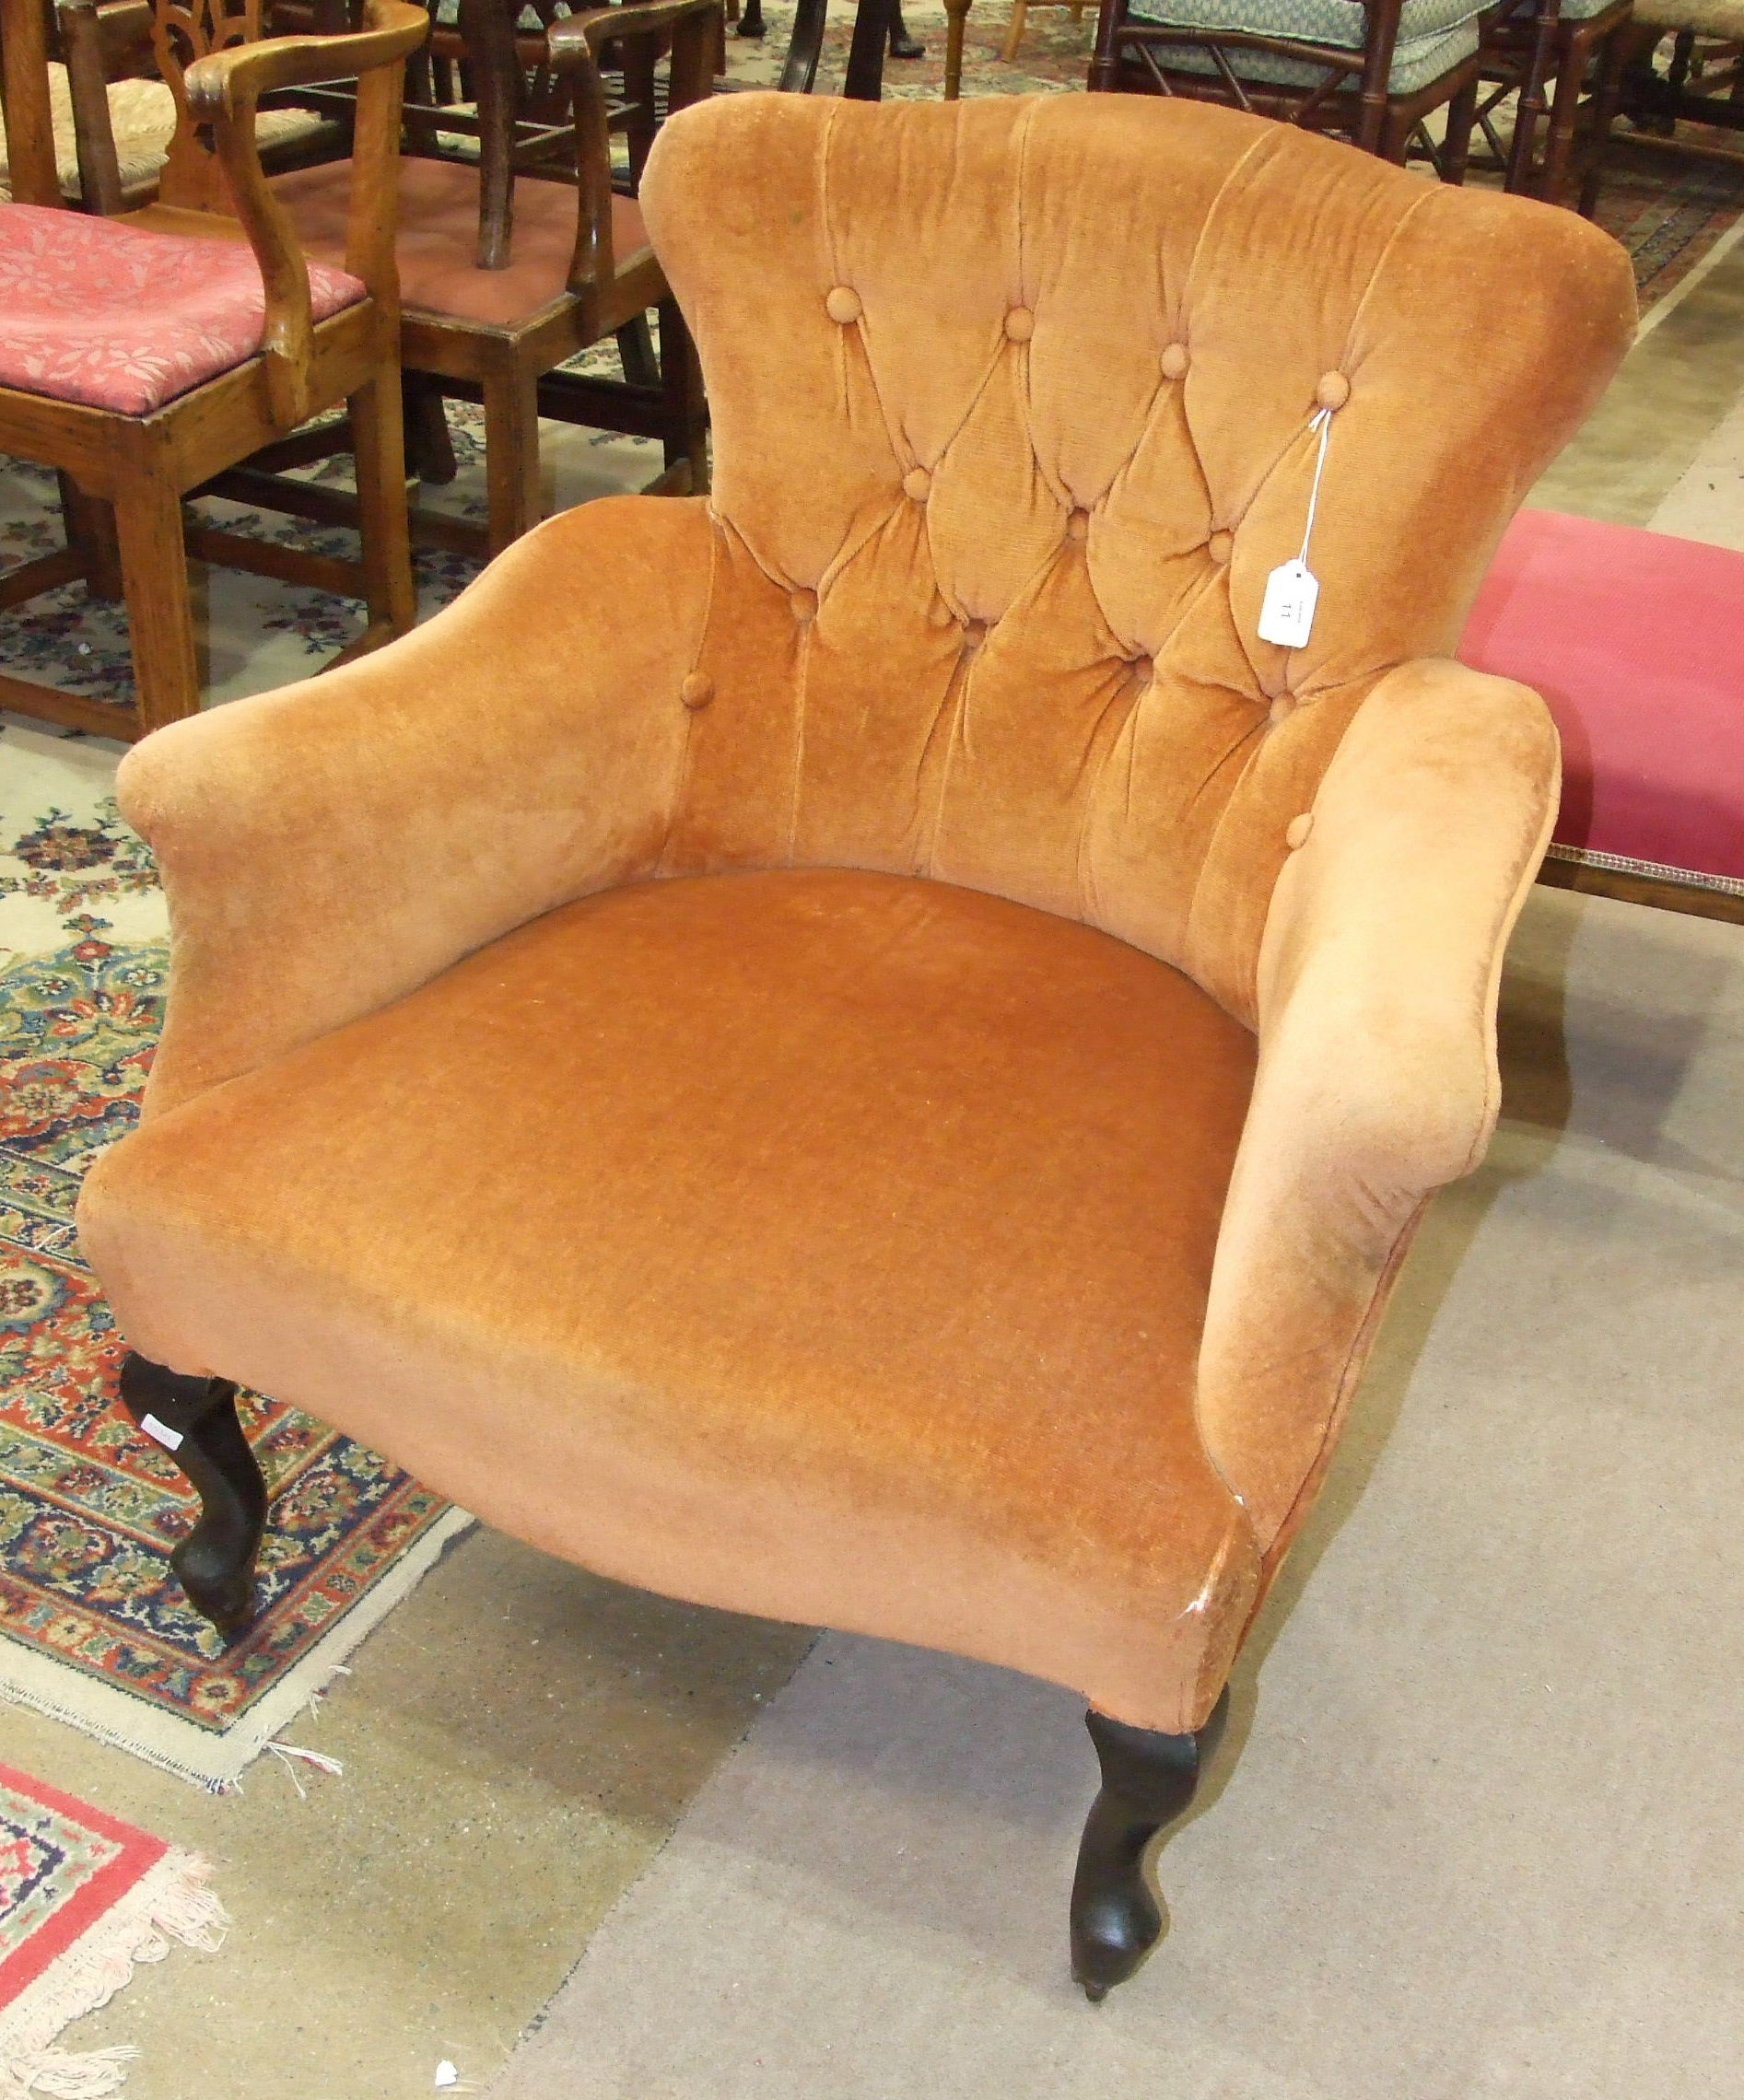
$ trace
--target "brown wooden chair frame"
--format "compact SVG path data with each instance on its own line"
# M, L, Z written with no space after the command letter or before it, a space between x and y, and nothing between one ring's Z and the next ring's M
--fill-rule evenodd
M1526 0L1524 5L1504 9L1486 32L1482 52L1482 76L1492 91L1481 97L1475 122L1497 163L1506 169L1505 188L1560 204L1573 199L1581 216L1591 217L1596 211L1611 130L1621 104L1623 67L1629 52L1630 0L1615 0L1598 14L1585 18L1563 17L1559 0ZM1504 146L1492 122L1495 108L1518 88L1512 140Z
M1136 92L1215 101L1310 129L1347 135L1358 148L1402 164L1415 146L1447 183L1462 182L1478 98L1481 48L1422 88L1406 95L1393 95L1388 87L1404 0L1363 0L1367 29L1362 48L1351 50L1281 35L1167 25L1130 18L1130 0L1103 0L1088 83L1092 92ZM1315 85L1297 88L1244 78L1230 63L1230 52L1258 52L1317 68L1324 76ZM1168 64L1167 52L1187 48L1207 54L1215 70L1207 75ZM1448 110L1446 142L1438 148L1422 128L1424 118L1445 103ZM946 0L954 14L966 11L967 0Z
M247 239L261 267L266 308L259 354L139 417L13 389L0 389L0 449L48 464L60 473L68 545L0 577L0 610L83 576L95 594L126 601L135 671L135 702L129 711L6 674L0 676L0 705L67 727L130 740L198 708L199 686L186 561L188 551L285 580L363 598L369 624L338 660L347 659L407 630L416 616L408 551L397 359L398 312L392 162L397 150L404 58L426 35L427 20L407 0L369 0L369 29L347 39L291 39L255 42L204 56L186 74L188 106L210 135L236 202L234 219L154 205L123 216L123 222L169 235ZM360 78L358 152L374 179L359 185L347 234L346 267L368 286L368 297L322 322L312 321L307 266L261 164L254 139L254 110L263 92L333 73L336 64L356 65ZM346 401L357 457L361 561L317 556L195 525L183 531L182 498L214 485L215 477L338 401ZM65 209L57 183L48 93L46 25L38 0L0 0L5 8L4 76L16 198L24 203Z
M613 247L611 134L630 126L621 100L611 94L599 59L602 49L640 38L671 42L669 106L678 109L709 92L720 24L720 0L629 0L629 4L580 10L554 24L547 41L552 73L568 83L577 230L565 294L525 320L502 325L402 304L400 348L408 391L430 405L441 395L481 402L486 414L486 523L424 510L412 514L414 541L465 553L495 555L539 520L544 511L539 475L539 416L661 440L664 471L650 484L653 493L701 492L707 486L707 418L698 368L686 329L652 254L620 274ZM213 490L240 501L273 504L324 523L355 524L356 501L345 491L311 484L287 484L253 463L223 474ZM658 366L631 353L624 382L557 369L579 353L623 331L640 331L650 308L659 310L661 351ZM487 43L477 65L519 64L511 40ZM499 0L477 0L477 18L510 25ZM218 174L184 171L171 158L176 181L211 187ZM505 180L503 230L510 231L512 193ZM335 449L345 434L332 432L325 449Z

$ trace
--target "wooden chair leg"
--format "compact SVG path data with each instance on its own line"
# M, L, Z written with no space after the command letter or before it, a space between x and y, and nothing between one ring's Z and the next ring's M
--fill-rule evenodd
M405 456L409 472L418 480L435 485L445 485L456 479L458 466L439 385L432 376L404 370L401 376Z
M1580 216L1591 219L1595 217L1611 140L1612 128L1621 105L1624 70L1632 47L1627 26L1612 32L1607 40L1592 102L1589 136L1586 143L1585 168L1576 206Z
M1463 186L1467 172L1481 84L1475 76L1449 100L1439 174L1442 181L1452 186Z
M667 472L682 464L688 468L686 494L706 495L709 484L707 408L695 346L675 301L667 300L659 308L661 381L664 395L665 425L663 445Z
M57 476L64 529L68 545L78 553L89 597L113 602L125 598L113 508L108 502L88 496L68 473L63 471Z
M269 1500L263 1477L235 1412L236 1387L225 1380L179 1375L133 1351L123 1360L120 1382L121 1399L137 1425L168 1451L200 1497L203 1511L192 1532L170 1552L170 1563L194 1608L228 1637L243 1631L254 1616L254 1569Z
M348 398L358 502L358 515L369 618L368 638L375 643L409 632L416 619L416 601L411 561L403 425L397 368L389 365L376 379Z
M1193 1799L1201 1774L1222 1739L1227 1717L1228 1694L1226 1689L1204 1727L1195 1733L1175 1735L1141 1730L1091 1710L1085 1719L1101 1767L1102 1785L1084 1826L1071 1897L1071 1941L1072 1975L1094 2003L1132 1975L1162 1932L1162 1914L1145 1877L1146 1854L1160 1831L1185 1812Z
M646 314L642 314L614 332L625 380L632 385L655 386L661 384L661 371Z
M135 679L135 707L142 730L146 732L198 712L200 694L180 493L167 484L152 478L127 488L116 499L115 515Z
M1544 202L1560 204L1566 185L1580 100L1586 70L1588 52L1587 41L1578 30L1564 25L1564 42L1551 105L1544 154L1536 192Z
M510 369L488 377L484 380L488 552L493 557L538 523L544 516L536 377Z
M945 0L947 14L946 50L944 64L943 100L960 99L961 75L967 18L972 0Z
M1017 55L1026 26L1027 0L1013 0L1008 33L1001 52L1001 63L1013 63Z

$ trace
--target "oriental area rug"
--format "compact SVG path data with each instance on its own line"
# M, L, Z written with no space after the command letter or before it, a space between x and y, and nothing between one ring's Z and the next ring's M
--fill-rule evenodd
M260 1616L248 1634L229 1648L187 1604L165 1558L198 1507L167 1453L137 1433L115 1398L123 1343L77 1247L71 1219L81 1175L97 1152L133 1126L159 1025L166 963L161 902L145 846L122 824L107 790L113 762L92 748L10 726L0 739L0 1696L57 1717L216 1791L228 1786L470 1521L370 1452L274 1400L246 1394L242 1416L275 1496L259 1577Z
M69 2024L98 2009L130 1980L135 1963L161 1961L172 1942L215 1953L228 1922L200 1860L5 1765L0 1765L0 2100L33 2094L95 2100L122 2089L133 2050L124 2047L76 2057L53 2047Z

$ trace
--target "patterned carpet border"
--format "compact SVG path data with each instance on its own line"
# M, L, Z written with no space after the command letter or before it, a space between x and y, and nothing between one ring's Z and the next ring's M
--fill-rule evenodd
M289 1407L251 1394L242 1398L244 1423L268 1477L274 1502L259 1571L260 1616L245 1637L228 1648L189 1605L168 1567L167 1551L192 1523L195 1501L168 1454L137 1433L115 1402L123 1342L76 1247L72 1213L83 1171L98 1151L132 1126L158 1031L167 960L161 943L114 944L88 931L69 948L19 958L0 973L0 1698L30 1707L217 1791L229 1785L472 1521L373 1453ZM80 827L56 826L64 858Z
M53 2048L57 2037L69 2024L97 2010L130 1979L135 1962L161 1959L170 1940L216 1953L228 1920L208 1886L205 1862L10 1767L0 1764L0 2095L53 2093L92 2100L121 2089L134 2049L123 2048L75 2057Z

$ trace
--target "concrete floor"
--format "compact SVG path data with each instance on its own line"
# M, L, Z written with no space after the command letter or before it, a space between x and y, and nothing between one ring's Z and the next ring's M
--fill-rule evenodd
M463 1539L352 1658L352 1674L283 1737L341 1759L342 1778L298 1768L307 1800L276 1758L258 1759L239 1792L216 1797L38 1715L0 1708L0 1758L212 1859L235 1929L217 1959L177 1952L73 2030L62 2046L84 2049L138 2044L127 2100L401 2100L429 2093L435 2066L444 2057L482 2085L570 1968L605 1910L658 1851L698 1786L793 1670L813 1638L808 1630L685 1607L604 1581L483 1530Z
M64 2038L70 2048L140 2044L129 2100L384 2100L429 2092L439 2057L481 2091L581 1954L602 1915L658 1851L699 1787L801 1661L809 1632L733 1619L627 1592L482 1533L464 1542L362 1648L329 1701L286 1734L345 1760L343 1779L308 1775L306 1802L272 1759L255 1766L241 1794L214 1799L40 1718L0 1708L0 1756L212 1857L237 1926L223 1954L208 1961L179 1951ZM1533 503L1738 544L1744 516L1736 501L1739 318L1744 312L1744 250L1734 249L1645 335L1586 431L1533 492Z

